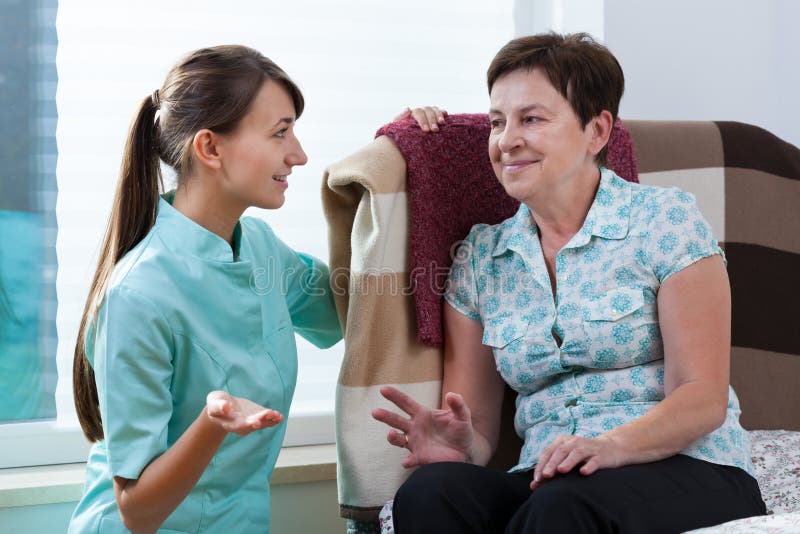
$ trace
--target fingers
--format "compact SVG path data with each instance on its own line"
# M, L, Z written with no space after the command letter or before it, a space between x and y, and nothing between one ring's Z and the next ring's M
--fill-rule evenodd
M223 391L212 391L207 396L207 412L210 417L225 417L230 414L232 407L232 399L230 395Z
M401 462L404 468L411 468L420 465L420 463L417 458L415 454L411 453L405 458Z
M387 441L392 445L401 448L405 448L408 443L406 434L393 429L388 432L387 437Z
M445 397L445 401L452 411L456 418L462 421L471 421L471 413L463 398L460 394L449 392Z
M434 131L438 131L439 128L438 119L436 112L432 107L424 107L423 110L430 130Z
M245 424L249 425L251 429L257 429L271 427L276 425L283 421L283 415L275 410L270 409L266 409L261 412L247 416L245 419Z
M586 476L590 475L595 472L601 467L597 459L591 458L581 467L579 471L582 475Z
M372 411L373 418L390 426L407 433L410 429L411 421L393 412L379 408Z
M601 469L615 465L613 458L613 451L608 448L614 446L599 438L582 438L574 436L559 436L554 442L543 451L535 468L531 488L534 489L546 480L560 474L568 473L580 465L579 471L581 475L587 476Z
M383 396L388 400L392 402L402 410L413 417L418 412L422 406L407 395L394 387L388 386L383 386L380 391Z
M558 447L552 454L549 459L540 472L540 475L544 478L552 478L558 472L557 469L559 465L568 455L570 451L567 450L563 447Z
M560 447L570 436L559 436L542 452L534 469L533 482L531 486L533 488L545 478L551 478L555 472L555 466L557 463L551 468L551 460L553 456ZM566 455L564 452L559 459L558 462L559 464ZM545 476L546 469L551 469L550 474L551 475Z
M418 124L423 131L428 132L432 130L432 124L430 119L424 108L415 108L412 112L412 116ZM437 127L438 130L438 124Z
M557 472L564 474L569 472L579 464L586 460L589 455L583 447L576 447L570 451L568 455L556 467Z
M446 120L447 112L434 106L427 106L420 108L416 108L409 110L408 114L401 114L394 120L399 120L410 116L414 118L422 130L426 132L432 131L435 132L439 131L439 126L445 124Z

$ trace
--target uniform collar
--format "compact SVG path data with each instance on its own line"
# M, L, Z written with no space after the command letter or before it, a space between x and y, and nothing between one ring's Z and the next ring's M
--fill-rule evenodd
M600 169L601 175L599 187L594 200L581 229L570 241L567 246L571 248L587 244L592 235L607 239L622 239L627 236L629 227L631 198L632 194L631 184L618 176L611 170L601 167Z
M514 216L504 221L500 224L498 236L496 245L491 256L499 256L503 254L508 250L512 250L527 258L534 256L538 239L538 230L533 218L528 207L522 202L519 208Z
M209 261L231 263L237 261L240 252L241 236L241 224L237 221L233 235L233 247L222 238L191 220L172 206L175 194L174 190L164 194L159 200L158 213L155 225L159 232L160 237L174 250L186 252L201 259Z
M574 248L585 245L594 236L609 239L622 239L627 235L629 226L631 195L631 185L608 169L600 167L601 176L597 193L581 229L572 238L565 248ZM509 249L527 257L532 256L539 247L537 227L526 204L521 204L516 214L500 224L497 243L492 253L493 256L499 256Z

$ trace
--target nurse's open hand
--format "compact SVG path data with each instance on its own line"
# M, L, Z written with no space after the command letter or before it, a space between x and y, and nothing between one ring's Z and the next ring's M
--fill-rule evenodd
M473 438L473 429L470 411L461 395L451 392L444 396L448 409L433 409L420 404L404 393L390 386L385 386L380 389L382 395L410 416L406 418L393 412L380 408L373 410L372 417L394 428L388 432L387 439L392 445L408 449L410 453L401 464L407 468L442 461L469 461Z
M277 411L263 407L247 399L232 396L223 391L213 391L207 395L207 413L209 418L228 432L233 432L240 435L245 435L260 429L275 426L283 420L283 415Z

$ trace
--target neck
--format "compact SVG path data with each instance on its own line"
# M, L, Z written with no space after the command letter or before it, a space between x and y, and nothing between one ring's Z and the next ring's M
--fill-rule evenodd
M540 195L524 202L530 210L535 223L539 229L540 237L543 241L566 243L581 229L594 200L599 186L600 174L598 167L593 167L561 183L558 187L548 191L546 195Z
M176 191L173 206L184 215L202 227L219 236L227 242L233 245L233 233L236 225L244 210L243 208L225 202L225 196L210 190L206 187L201 179L189 178L183 181Z

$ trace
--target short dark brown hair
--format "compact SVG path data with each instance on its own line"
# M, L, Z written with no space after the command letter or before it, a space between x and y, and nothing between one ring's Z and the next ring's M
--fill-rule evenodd
M542 68L551 83L569 103L579 119L582 127L604 110L608 110L615 122L624 88L624 75L620 64L608 48L597 42L588 33L560 34L551 32L513 39L496 54L487 71L488 89L490 93L497 80L513 71ZM596 159L601 164L606 165L607 147L603 147Z

